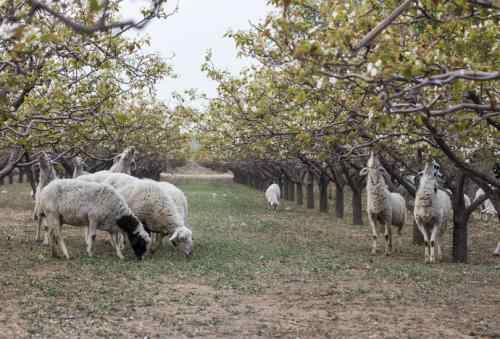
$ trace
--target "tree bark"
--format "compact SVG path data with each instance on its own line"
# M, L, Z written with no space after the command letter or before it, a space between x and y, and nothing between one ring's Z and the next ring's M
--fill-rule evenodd
M283 181L283 185L284 193L283 191L284 199L289 201L290 200L289 185L288 180L286 177Z
M295 202L295 186L294 182L290 181L288 181L289 187L288 186L289 196L289 200L293 202L294 200Z
M297 182L299 183L296 183L297 201L298 206L299 205L303 205L303 187L301 182Z
M325 175L321 175L318 183L320 196L319 197L319 208L320 212L328 212L328 179Z
M312 175L310 173L309 177L309 181L308 179L306 186L307 204L307 208L312 209L314 209L314 179Z
M461 212L459 208L459 211L455 210L453 220L454 218L453 239L452 260L456 263L467 263L468 259L468 226L467 219L463 210L463 208Z
M362 203L362 190L360 189L352 189L352 197L353 219L353 224L356 225L363 225L362 210L363 212Z
M344 185L339 184L335 181L335 213L337 218L342 219L344 218Z

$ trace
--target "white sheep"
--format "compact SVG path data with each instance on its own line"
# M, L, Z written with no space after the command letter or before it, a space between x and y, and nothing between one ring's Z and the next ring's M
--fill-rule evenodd
M188 202L186 197L183 191L176 186L168 182L158 182L163 191L173 199L179 214L180 214L183 219L186 226L191 229L191 227L188 223L187 219L188 215Z
M73 174L73 178L76 178L80 176L85 174L89 174L89 172L83 170L85 164L81 158L77 156L78 157L73 158L73 163L74 169Z
M49 159L46 153L42 152L39 159L39 178L38 182L34 196L35 200L35 204L33 214L33 220L37 220L38 216L39 200L39 196L42 189L52 181L58 178L56 172ZM35 238L37 242L41 240L42 227L42 223L38 221ZM44 232L44 237L43 244L48 245L48 237L46 232Z
M496 215L496 211L494 206L490 199L486 199L480 206L480 219L485 221L489 221L489 216L494 216ZM479 188L476 192L474 199L474 201L475 201L485 194L485 191L481 188Z
M153 253L161 244L163 237L170 236L169 239L175 247L187 256L192 255L192 231L186 227L183 216L179 213L173 198L165 192L160 183L150 180L139 180L135 182L117 189L119 193L123 196L129 206L149 231L160 234L160 238L153 248Z
M265 197L270 207L271 208L275 210L278 208L280 199L280 188L278 184L274 183L273 183L266 189L265 193Z
M452 208L449 195L444 191L438 188L437 179L433 173L433 169L430 164L426 164L416 195L415 202L414 215L418 228L423 235L425 246L425 263L432 263L436 262L435 249L437 246L437 256L438 260L442 260L442 251L440 241L441 237L446 230L449 216Z
M119 195L115 189L108 185L83 181L76 179L56 179L50 183L40 192L38 213L39 223L45 218L49 227L49 238L53 255L57 257L57 245L68 260L69 256L61 231L62 224L84 227L89 227L86 235L87 251L88 255L92 257L93 243L97 229L109 232L117 255L120 259L124 258L120 247L116 243L117 235L121 233L127 236L135 254L140 260L148 252L152 240L140 221L133 213L123 198Z
M385 254L390 255L392 248L392 230L391 226L395 227L398 233L399 239L398 249L400 250L402 241L401 232L406 220L406 202L402 195L398 193L391 193L388 189L383 176L383 169L375 155L372 152L368 161L367 166L361 170L360 175L367 175L367 210L369 222L372 230L373 241L372 244L372 254L375 254L377 250L377 231L384 232L385 242Z

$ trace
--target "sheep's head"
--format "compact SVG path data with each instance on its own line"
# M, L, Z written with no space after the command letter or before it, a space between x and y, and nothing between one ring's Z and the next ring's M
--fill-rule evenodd
M126 215L117 219L116 223L127 235L132 248L137 258L140 260L149 252L151 245L151 236L147 233L139 219L133 215Z
M39 178L39 182L42 186L42 187L49 183L51 181L57 178L57 176L53 166L52 165L48 156L45 152L42 152L39 158L39 165L40 169Z
M192 238L192 231L183 225L175 230L173 235L169 239L176 248L180 251L187 256L191 256L192 254L193 241Z
M383 169L378 159L372 151L370 154L370 158L368 159L367 166L360 171L360 175L368 175L368 179L371 184L374 185L378 185L385 182L382 175Z

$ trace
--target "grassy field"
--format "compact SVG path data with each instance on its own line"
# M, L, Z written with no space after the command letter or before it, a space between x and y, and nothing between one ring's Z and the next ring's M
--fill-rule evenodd
M367 226L351 226L336 220L330 215L324 215L285 203L277 213L267 210L262 193L237 185L214 184L182 185L190 202L190 222L194 231L194 257L186 259L169 246L165 246L151 258L139 263L128 249L126 261L119 261L102 235L97 242L95 257L86 257L82 229L66 226L63 230L72 259L67 261L50 257L47 248L34 242L34 227L31 218L32 203L27 185L0 186L0 338L40 337L45 338L189 338L193 337L216 338L269 337L290 338L500 338L500 259L490 256L500 234L500 225L486 225L476 222L471 225L471 265L450 264L449 234L446 241L444 263L429 265L423 264L423 250L411 244L411 226L405 229L403 253L390 257L370 255L370 233Z

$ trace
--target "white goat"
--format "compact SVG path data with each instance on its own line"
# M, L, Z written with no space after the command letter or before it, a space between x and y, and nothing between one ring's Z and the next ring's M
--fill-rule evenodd
M57 256L57 245L68 260L69 255L61 233L63 223L75 226L88 227L88 231L86 235L87 251L88 255L92 256L93 243L97 229L104 230L111 234L112 243L120 260L124 258L120 247L116 242L118 233L122 233L127 236L136 256L140 259L147 253L151 244L151 239L138 218L133 213L123 198L119 195L115 189L108 185L82 181L77 179L56 179L43 188L39 197L38 220L46 219L49 226L49 238L53 256Z
M382 173L383 169L375 155L372 152L368 161L367 166L361 170L360 175L367 175L367 210L369 222L372 230L373 241L372 244L372 254L375 254L377 250L377 231L384 232L385 240L385 254L390 255L392 248L392 231L391 226L395 227L398 233L399 239L398 249L400 250L402 241L401 236L402 227L404 226L406 217L406 202L402 195L398 193L391 193L388 189Z
M423 236L425 244L425 263L432 263L436 262L435 249L437 246L437 256L438 260L442 260L442 251L440 242L442 236L446 230L449 216L451 209L451 201L449 195L444 191L438 188L437 179L433 172L432 166L427 163L423 172L416 195L415 202L414 216L418 227Z
M273 183L266 189L265 193L265 197L270 207L271 208L275 210L278 208L280 199L280 188L278 184L274 183Z

